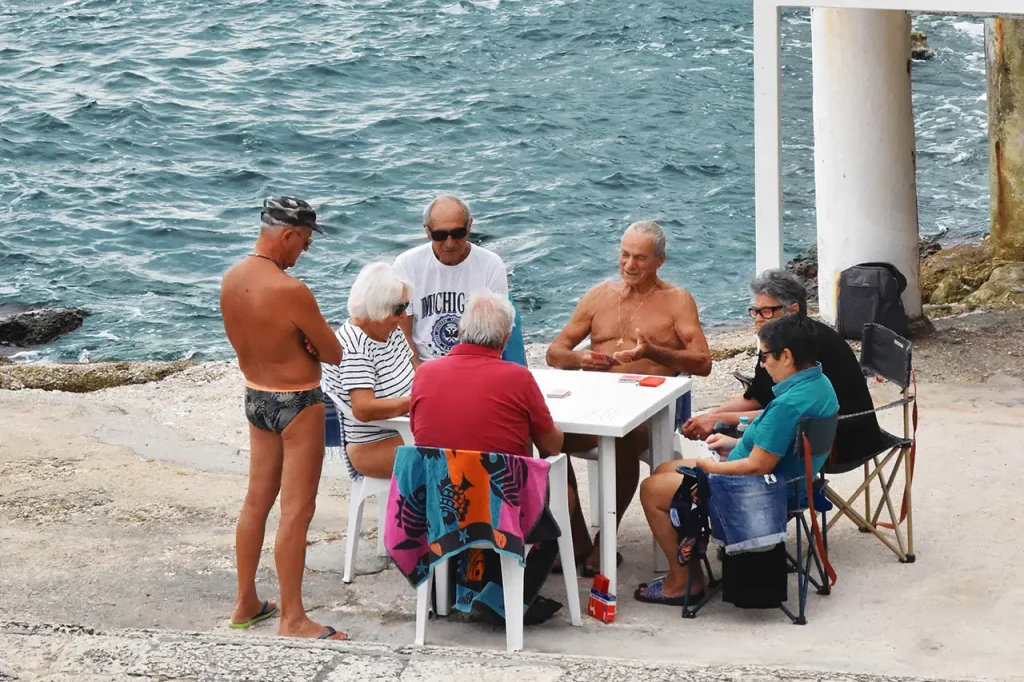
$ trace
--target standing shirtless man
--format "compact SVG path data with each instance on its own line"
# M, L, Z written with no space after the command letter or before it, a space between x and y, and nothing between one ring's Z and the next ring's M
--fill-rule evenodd
M253 251L230 269L223 278L220 302L226 333L237 355L246 383L245 410L250 426L250 468L248 490L236 530L236 557L238 576L238 597L230 626L246 627L276 614L275 604L257 598L255 577L264 541L266 520L279 492L281 496L281 518L275 542L275 561L280 586L281 612L278 635L324 639L347 639L346 634L313 622L305 613L301 592L305 560L307 531L313 516L323 460L325 415L321 388L321 362L340 364L343 349L306 285L285 273L311 245L313 231L324 233L316 223L316 213L307 202L291 197L271 197L264 201L259 238Z
M711 371L711 356L694 300L687 291L664 282L656 275L666 258L666 237L661 227L654 221L640 221L629 225L622 238L619 264L622 280L598 284L583 297L566 326L550 346L546 358L549 365L556 368L671 376L682 373L707 377ZM616 443L616 512L619 523L636 491L639 480L639 455L649 447L649 423L645 423ZM570 465L573 545L580 552L577 563L586 557L585 574L597 573L599 566L599 548L597 538L592 544L578 501L574 474ZM565 434L565 452L585 452L598 444L595 437ZM590 351L574 350L588 335L591 341Z

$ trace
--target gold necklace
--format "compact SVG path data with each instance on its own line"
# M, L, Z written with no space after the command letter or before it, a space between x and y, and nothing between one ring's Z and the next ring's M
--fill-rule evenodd
M626 288L626 286L624 286L619 298L618 307L618 320L620 331L620 337L617 342L617 346L620 347L624 344L624 338L626 334L625 329L622 324L621 317L621 306ZM656 283L649 292L645 294L639 305L627 323L626 327L631 324L646 301L657 287Z

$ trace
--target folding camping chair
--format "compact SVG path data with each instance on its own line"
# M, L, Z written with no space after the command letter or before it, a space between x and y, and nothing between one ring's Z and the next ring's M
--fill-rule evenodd
M827 462L822 470L822 492L836 508L836 515L830 520L826 520L826 512L822 510L826 547L828 530L843 516L850 518L862 532L871 533L895 554L901 563L914 563L911 493L916 452L916 433L918 421L918 410L916 400L916 384L912 368L912 343L883 326L870 323L863 326L860 363L866 375L889 381L900 389L901 397L897 400L866 412L841 416L839 421L902 406L903 414L903 436L897 436L881 430L883 448L859 459L839 464ZM844 498L831 487L826 477L852 471L863 466L864 481L849 498ZM898 516L892 500L894 487L901 468L904 475L902 504ZM880 499L872 509L871 491L876 481L880 490ZM864 499L864 514L860 513L854 506L862 495ZM889 521L880 521L883 508L887 510Z
M838 422L838 418L834 416L823 418L806 418L801 420L797 433L797 447L801 449L806 475L792 481L791 500L788 510L788 521L796 521L795 555L787 552L789 566L797 575L797 592L798 610L796 615L784 604L779 607L797 625L806 625L805 608L809 586L813 585L820 596L829 595L836 580L836 575L828 559L823 536L816 522L815 507L819 505L819 498L821 481L815 479L812 473L812 460L829 452L833 445ZM818 577L812 576L812 560Z

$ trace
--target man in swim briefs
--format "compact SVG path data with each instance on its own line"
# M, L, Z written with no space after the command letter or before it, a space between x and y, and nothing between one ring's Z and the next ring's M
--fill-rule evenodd
M223 278L220 302L225 329L245 378L245 412L250 425L250 469L248 490L236 530L236 557L238 576L238 597L230 626L246 627L276 614L278 607L257 597L255 578L263 544L266 520L280 490L281 516L274 549L281 601L279 636L345 640L346 634L309 620L302 603L301 587L305 560L307 531L313 516L324 455L324 406L320 387L321 361L339 365L342 355L340 343L321 313L313 295L306 285L285 273L311 245L313 232L324 233L316 222L316 213L306 201L292 197L270 197L263 204L260 233L254 249L230 269Z

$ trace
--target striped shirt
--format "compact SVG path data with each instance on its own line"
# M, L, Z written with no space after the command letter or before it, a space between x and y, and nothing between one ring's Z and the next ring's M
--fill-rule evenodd
M350 391L360 389L373 390L376 398L383 399L410 395L414 373L411 361L412 352L402 331L398 328L383 342L374 340L358 327L347 321L335 332L343 348L343 358L340 365L323 364L323 383L325 390L343 401L341 415L346 443L360 444L375 442L398 435L397 431L359 422L352 417L352 403Z

